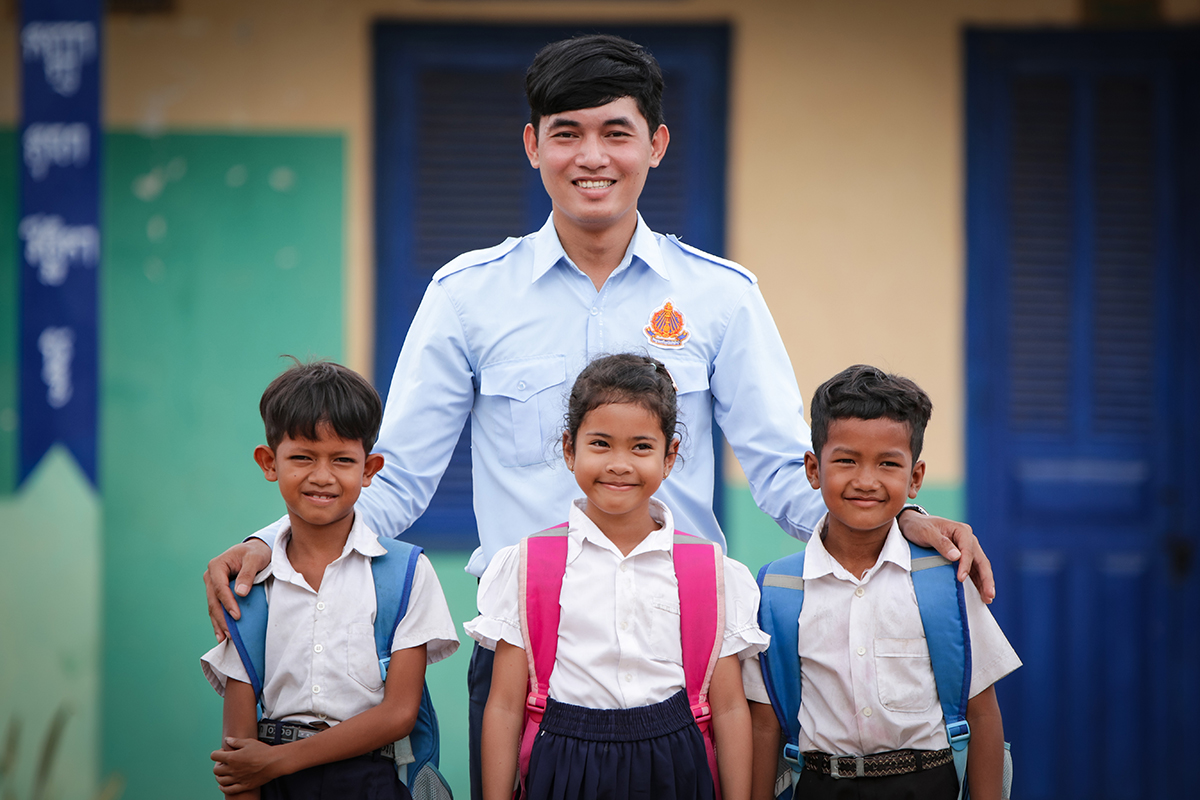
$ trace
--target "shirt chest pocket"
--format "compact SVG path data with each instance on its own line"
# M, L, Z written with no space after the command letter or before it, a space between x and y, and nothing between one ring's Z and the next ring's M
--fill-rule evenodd
M897 712L925 712L931 707L936 697L931 661L925 638L875 638L874 643L874 652L879 699L884 708Z
M682 665L682 652L679 597L662 595L650 598L639 606L639 625L644 634L643 645L646 649L646 656L652 660L678 664Z
M658 353L654 357L659 357L667 368L677 387L677 393L682 396L690 393L707 391L709 387L709 379L708 364L702 361L680 360L661 357Z
M563 385L566 379L565 356L555 355L495 363L480 369L480 394L507 406L507 421L502 408L497 408L495 421L502 426L506 420L510 426L511 447L499 447L499 459L504 467L525 466L546 462L561 422L558 418L563 401Z
M383 683L374 638L374 625L365 623L357 623L349 625L347 643L347 674L369 691L378 691L383 688Z

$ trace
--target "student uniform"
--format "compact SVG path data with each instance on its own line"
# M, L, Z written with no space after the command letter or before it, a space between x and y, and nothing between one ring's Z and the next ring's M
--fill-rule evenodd
M949 747L912 579L910 549L894 520L876 564L859 577L851 574L830 555L821 536L813 536L806 547L804 563L804 602L798 622L799 650L803 686L800 719L799 751L832 754L864 755L900 750L939 751ZM971 582L963 583L971 643L972 676L969 697L973 697L1022 664ZM757 658L743 665L744 686L749 700L769 704ZM896 786L933 777L914 773L895 777L842 780L838 784L843 791L863 791L868 781L890 781ZM811 796L803 791L808 784L820 783L833 791L835 779L807 769L802 772L799 797ZM952 763L941 768L940 789L949 786L951 799L958 790ZM902 797L892 788L886 796ZM824 530L824 518L816 530Z
M291 530L285 526L277 535L270 565L255 578L255 583L264 583L269 605L262 704L263 718L319 727L332 726L382 703L384 690L374 638L375 594L370 558L387 553L361 516L357 513L342 554L326 567L319 590L313 591L303 576L292 567L286 553ZM450 656L460 645L441 586L429 560L422 554L418 560L407 614L400 621L392 641L392 651L426 644L428 665ZM397 779L394 764L371 754L306 770L264 785L264 799L288 785L287 797L295 797L297 786L324 786L324 792L302 795L329 798L344 796L357 784L337 783L347 780L380 783L388 792L379 797L407 797L407 792ZM247 673L233 644L228 638L201 657L204 676L223 697L227 678L249 682Z
M669 509L652 499L651 516L661 526L624 557L584 513L585 500L577 500L570 506L566 566L561 595L561 612L556 662L548 684L550 700L531 759L529 789L531 798L592 797L603 788L613 796L680 797L711 797L713 791L702 738L694 722L684 690L678 592L672 557L674 522ZM478 601L480 615L463 626L471 637L492 651L500 639L523 649L519 607L520 547L512 546L498 552L481 580ZM769 639L757 626L758 589L749 572L741 563L724 559L725 624L720 655L748 658L765 649Z

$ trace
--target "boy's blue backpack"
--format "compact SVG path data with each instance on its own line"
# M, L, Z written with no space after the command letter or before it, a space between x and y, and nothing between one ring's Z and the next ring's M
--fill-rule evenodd
M376 595L377 608L374 626L375 640L381 675L385 681L391 655L390 646L397 626L407 611L417 560L423 549L410 543L380 537L380 542L389 552L385 555L373 557L371 563ZM396 744L397 761L411 750L412 762L397 764L398 775L416 800L450 800L452 793L438 770L440 747L439 726L427 684L423 692L416 722L409 736ZM254 584L249 594L239 602L242 617L238 622L224 612L232 640L247 671L261 711L268 607L264 585Z
M965 776L970 729L965 718L971 679L970 637L962 584L957 581L955 565L933 550L911 544L911 574L960 787L960 797L966 797ZM760 657L764 681L784 738L781 767L775 790L778 798L790 798L804 762L797 743L800 730L798 715L801 702L801 667L798 652L798 622L803 602L804 586L803 575L804 551L765 564L756 577L762 594L759 618L761 628L771 636L771 646ZM1012 771L1006 745L1003 798L1008 798Z

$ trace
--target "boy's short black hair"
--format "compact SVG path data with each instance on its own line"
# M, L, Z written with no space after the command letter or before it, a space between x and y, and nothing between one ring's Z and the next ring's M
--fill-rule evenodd
M855 365L844 370L818 387L812 398L811 409L813 451L819 461L828 436L829 425L834 420L852 418L867 420L885 418L906 423L910 426L910 447L914 464L919 458L922 448L925 428L931 416L932 404L927 394L910 379L884 372L873 366Z
M648 123L651 135L663 124L662 103L663 80L661 68L655 58L642 46L617 36L593 34L558 41L547 45L537 53L526 74L526 93L530 108L530 120L536 134L542 116L601 106L623 97L631 97Z
M359 374L337 363L321 360L304 363L288 355L296 363L273 380L264 392L259 403L269 447L274 451L284 438L316 440L320 423L328 423L338 437L348 440L361 440L366 454L370 454L378 436L383 412L381 399L373 386Z

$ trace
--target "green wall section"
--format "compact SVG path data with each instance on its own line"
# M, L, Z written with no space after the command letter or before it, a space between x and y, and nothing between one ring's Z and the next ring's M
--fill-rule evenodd
M342 357L344 143L340 136L169 135L153 138L117 133L106 136L101 304L103 374L99 481L102 493L104 638L102 766L128 777L128 799L216 797L207 754L219 745L220 701L200 674L198 658L214 641L205 613L200 576L208 559L284 511L275 485L265 482L250 455L263 436L257 405L262 389L286 365L278 355Z
M35 468L19 493L0 498L0 539L6 568L0 586L0 628L5 642L0 647L0 725L6 737L14 722L18 727L15 772L8 780L0 775L0 795L7 799L33 797L34 776L44 753L52 719L60 709L65 713L65 725L50 765L46 798L92 798L97 773L100 634L100 514L98 498L68 451L55 446Z
M18 334L17 213L19 164L16 146L17 135L14 130L0 130L0 231L0 497L7 495L15 488L17 469L17 348Z

